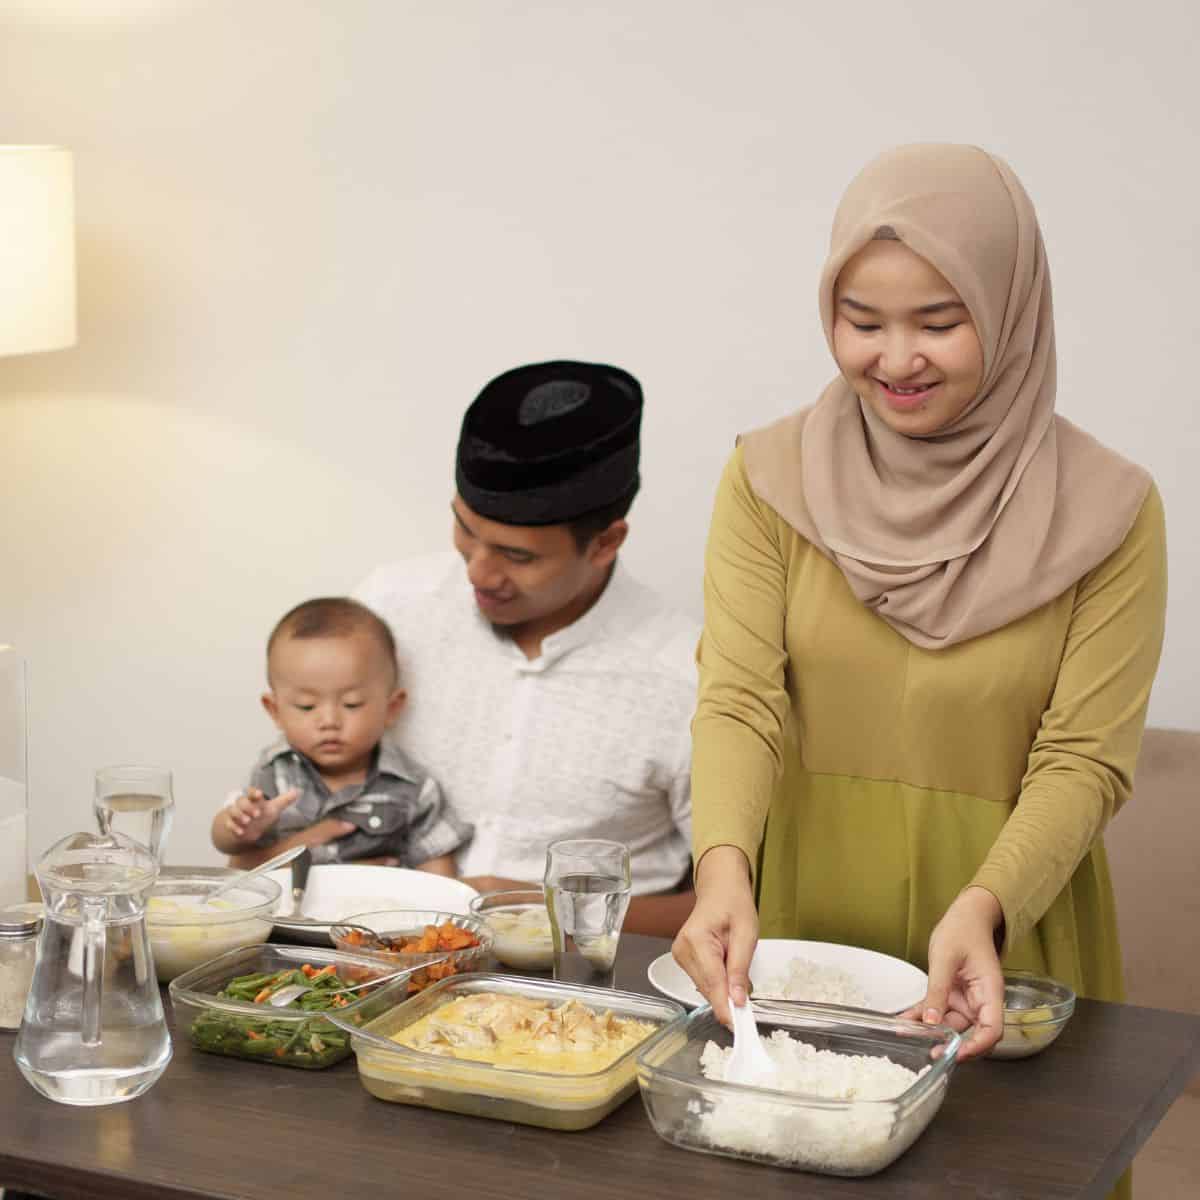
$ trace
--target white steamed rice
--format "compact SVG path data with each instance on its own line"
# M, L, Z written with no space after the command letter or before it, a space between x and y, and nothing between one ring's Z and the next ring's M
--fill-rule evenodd
M866 995L853 975L840 968L820 964L798 956L790 959L784 972L754 981L753 996L762 998L775 997L790 1000L834 1004L863 1008L870 1007Z
M898 1127L892 1105L878 1103L856 1103L843 1108L798 1107L788 1103L739 1096L715 1098L708 1112L700 1101L691 1102L700 1138L714 1149L763 1159L789 1166L845 1174L867 1174L881 1169L906 1149L923 1128L926 1120L912 1119ZM778 1029L762 1042L780 1071L775 1090L831 1101L888 1101L907 1091L929 1068L917 1073L884 1057L850 1055L818 1049L787 1034ZM701 1055L701 1068L706 1079L721 1080L731 1051L709 1041Z

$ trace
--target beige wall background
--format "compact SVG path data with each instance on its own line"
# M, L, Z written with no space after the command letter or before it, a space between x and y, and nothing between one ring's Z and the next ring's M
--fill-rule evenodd
M1200 428L1195 383L1200 255L1195 214L1200 127L1192 58L1200 23L1191 0L1127 3L795 3L614 0L606 4L254 0L0 0L0 142L58 142L75 150L81 302L79 347L64 353L0 360L0 634L30 660L31 849L89 823L92 769L112 761L156 761L175 769L179 807L169 859L208 861L207 822L271 733L257 705L264 635L283 609L313 593L346 591L375 563L447 543L452 452L461 411L487 377L520 361L561 355L610 359L633 369L647 388L643 486L627 560L641 576L698 615L701 556L713 487L736 433L813 399L833 371L816 319L814 291L833 208L848 178L875 152L898 141L977 141L1011 160L1038 204L1055 273L1061 411L1154 472L1166 499L1171 537L1171 607L1167 649L1150 716L1156 724L1198 730Z

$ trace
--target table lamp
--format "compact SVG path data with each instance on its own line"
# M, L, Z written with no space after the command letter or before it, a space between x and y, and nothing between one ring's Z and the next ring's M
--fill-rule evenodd
M0 145L0 356L47 351L72 346L76 340L76 313L73 177L72 155L67 149L51 146Z

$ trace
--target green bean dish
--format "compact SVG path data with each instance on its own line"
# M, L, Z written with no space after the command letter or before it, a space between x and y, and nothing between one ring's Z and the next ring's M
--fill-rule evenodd
M311 988L288 1003L269 1010L281 1015L256 1017L212 1009L206 1010L195 1017L190 1029L191 1045L202 1051L282 1065L312 1069L324 1068L350 1055L350 1036L319 1014L348 1006L362 997L366 989L345 996L339 991L353 984L339 977L331 966L318 971L306 963L302 968L240 976L230 980L214 998L268 1006L270 997L284 987L298 983ZM296 1011L315 1014L310 1018L296 1019Z

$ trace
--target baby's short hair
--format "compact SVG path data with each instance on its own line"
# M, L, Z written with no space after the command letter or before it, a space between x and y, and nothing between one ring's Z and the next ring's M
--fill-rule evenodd
M269 636L267 647L268 674L272 650L280 640L326 637L345 637L358 632L366 632L375 639L390 661L398 679L397 651L393 635L387 623L367 606L349 597L320 597L303 602L290 610L279 620Z

